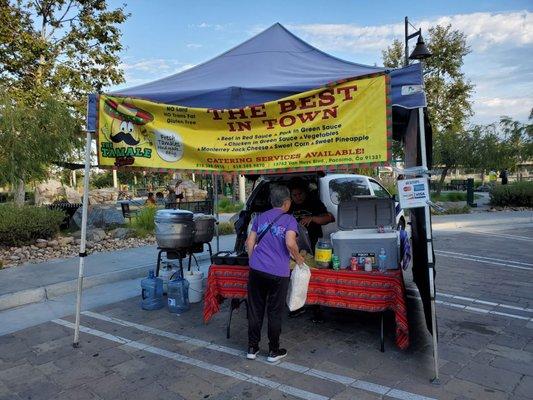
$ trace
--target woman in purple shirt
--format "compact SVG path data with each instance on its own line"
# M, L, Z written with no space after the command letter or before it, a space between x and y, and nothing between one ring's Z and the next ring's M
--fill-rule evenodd
M254 220L252 228L246 242L246 246L250 261L250 269L248 285L248 346L247 359L255 359L259 351L259 346L262 324L266 307L267 310L269 347L268 361L274 362L286 356L287 351L279 347L279 338L281 330L281 322L289 281L290 272L289 263L291 255L299 265L305 261L299 252L296 240L298 228L295 218L287 213L291 205L290 192L286 186L271 186L270 198L273 209L263 213Z

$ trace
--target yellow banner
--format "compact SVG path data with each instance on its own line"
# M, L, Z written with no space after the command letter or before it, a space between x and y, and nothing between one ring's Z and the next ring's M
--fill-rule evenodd
M378 75L320 88L282 99L239 109L203 109L156 103L139 99L100 95L98 107L98 156L100 166L129 166L145 168L208 171L262 172L276 170L329 169L333 167L389 162L390 128L389 84L387 75Z

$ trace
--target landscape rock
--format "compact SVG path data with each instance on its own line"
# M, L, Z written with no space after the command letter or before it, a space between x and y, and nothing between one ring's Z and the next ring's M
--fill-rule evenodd
M130 232L130 230L126 228L117 228L108 232L108 233L111 238L118 239L124 239L129 236Z
M6 268L15 267L28 262L33 263L38 263L55 259L78 257L81 239L70 237L61 237L56 240L59 246L53 247L49 244L55 240L48 241L40 238L34 245L15 247L2 247L0 244L0 261L1 268ZM86 247L88 253L111 251L142 246L155 244L155 239L152 235L142 239L132 237L128 238L112 238L113 234L120 236L124 231L111 232L106 237L104 231L100 229L87 232L101 239L97 242L88 239ZM129 232L127 228L117 228L124 229Z
M116 204L118 197L118 189L114 188L103 188L99 189L94 189L89 192L89 205L108 204Z
M35 196L35 205L53 204L56 201L67 201L71 203L81 203L81 195L73 188L62 184L58 181L52 179L37 185L34 192Z
M45 182L41 183L36 186L34 194L35 194L35 204L37 205L50 204L54 202L58 198L60 189L62 188L62 184L58 181L53 179Z
M59 238L59 243L62 247L63 246L70 244L74 242L74 237L68 236L67 237L63 237ZM81 232L80 233L81 235Z
M82 196L78 191L73 188L66 186L64 187L66 200L70 203L74 203L77 204L82 202Z
M52 240L48 241L48 246L53 248L58 246L59 244L60 243L56 240Z
M92 205L88 207L87 226L91 228L94 227L103 228L126 224L121 211L117 208L116 204L108 205L96 204L98 205ZM76 211L73 217L73 220L77 226L81 228L82 209L80 206Z
M48 246L48 242L46 240L42 239L37 239L36 243L36 247L40 249L46 248Z
M95 228L94 229L88 230L87 233L87 240L90 241L94 242L98 242L104 239L105 239L106 235L105 231L103 229Z

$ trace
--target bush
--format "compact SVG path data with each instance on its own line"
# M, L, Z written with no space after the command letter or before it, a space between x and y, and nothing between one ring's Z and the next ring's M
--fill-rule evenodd
M509 185L497 185L490 191L490 201L491 205L498 206L531 207L533 207L533 182L517 182Z
M221 235L225 235L234 234L235 232L233 223L229 222L220 222L218 228L220 236Z
M239 202L235 202L230 199L226 198L223 198L219 200L218 205L219 209L219 213L233 213L238 212L242 210L244 206L243 203Z
M431 193L431 197L432 201L451 202L466 201L467 199L467 193L465 192L445 192L437 196L436 193ZM477 194L474 194L474 199L479 199L481 196Z
M139 209L139 211L135 217L132 221L131 225L135 232L136 236L140 237L144 237L150 234L154 234L155 228L155 215L157 211L157 208L152 206L146 206Z
M45 207L39 207L26 205L22 206L18 206L12 203L0 204L0 243L6 245L17 245L30 244L39 238L47 239L52 237L59 232L60 225L65 217L64 212L59 210L51 210Z

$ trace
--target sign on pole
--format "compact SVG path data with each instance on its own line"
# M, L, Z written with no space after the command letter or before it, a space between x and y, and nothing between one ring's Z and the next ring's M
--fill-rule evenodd
M400 205L402 209L425 207L430 199L427 178L413 178L415 179L399 180L398 183L398 194Z

